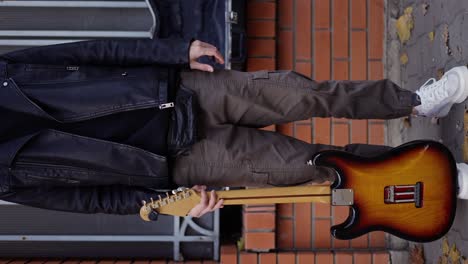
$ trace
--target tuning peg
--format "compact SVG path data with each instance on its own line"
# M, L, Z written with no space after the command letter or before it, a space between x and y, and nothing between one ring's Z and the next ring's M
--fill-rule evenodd
M151 210L151 211L148 216L148 219L151 221L157 221L159 216L159 213L154 210Z
M151 206L150 206L145 205L140 208L140 217L145 221L156 221L158 218L159 213L151 208Z
M190 191L184 191L183 194L183 198L187 198L190 197L191 194Z

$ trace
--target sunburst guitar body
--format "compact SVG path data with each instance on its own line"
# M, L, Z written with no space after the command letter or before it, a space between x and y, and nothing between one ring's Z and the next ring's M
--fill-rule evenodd
M298 203L311 202L330 203L334 206L346 206L350 208L348 218L342 223L331 227L331 234L338 239L353 239L369 232L378 230L387 232L407 240L425 242L436 240L448 232L455 217L457 193L457 171L455 161L449 150L443 145L434 141L413 141L396 148L380 156L369 158L362 157L339 151L325 151L317 153L311 160L313 165L327 167L336 170L336 179L331 186L325 185L314 185L222 191L217 191L217 197L224 200L224 205L282 203ZM140 211L140 216L147 221L155 219L155 214L164 214L184 216L200 201L200 194L194 190L185 188L165 197L145 202Z
M355 156L345 152L331 151L321 152L314 157L313 161L314 165L332 168L337 172L337 180L331 185L332 192L339 190L353 190L353 203L350 207L349 216L345 222L331 228L332 235L340 239L351 239L362 235L370 231L381 230L411 241L426 242L435 240L446 234L453 222L456 210L457 180L456 164L449 150L440 143L431 141L414 141L396 148L381 156L372 158L366 158Z

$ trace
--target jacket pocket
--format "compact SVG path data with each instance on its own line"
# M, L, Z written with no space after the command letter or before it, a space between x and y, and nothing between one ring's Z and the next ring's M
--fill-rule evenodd
M104 79L89 81L62 82L23 84L19 87L13 79L6 80L7 86L0 88L0 97L2 100L2 106L13 111L30 114L51 120L64 123L81 121L120 112L141 109L150 108L159 106L159 96L158 89L154 89L155 84L150 82L147 83L130 78L126 79L115 78L113 79Z
M126 185L148 187L167 188L169 183L166 158L134 147L107 141L84 137L53 130L44 130L33 137L18 150L10 166L11 184L14 187L53 185L59 186L72 185Z
M26 162L15 162L11 185L14 187L28 187L51 186L68 186L81 184L83 178L89 178L89 173L81 168L68 166L64 166L40 163Z
M9 140L10 141L2 142L0 144L0 193L2 193L10 191L12 179L11 173L12 171L12 167L14 160L21 148L38 134L32 134L25 136L21 137Z

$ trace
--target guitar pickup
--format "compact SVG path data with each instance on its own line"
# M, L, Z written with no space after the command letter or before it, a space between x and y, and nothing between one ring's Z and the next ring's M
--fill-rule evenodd
M384 201L386 204L409 203L414 203L416 208L421 208L423 205L423 186L424 186L422 182L418 182L413 185L398 185L386 186L384 189Z

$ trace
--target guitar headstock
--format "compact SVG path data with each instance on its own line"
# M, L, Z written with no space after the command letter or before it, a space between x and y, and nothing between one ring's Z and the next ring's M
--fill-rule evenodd
M166 197L161 197L160 195L158 199L152 199L149 201L143 201L143 205L140 210L140 216L143 220L147 221L151 221L150 214L154 211L158 212L159 214L163 214L179 216L186 216L191 209L200 202L201 198L197 191L191 189L179 189L171 195L167 194Z

